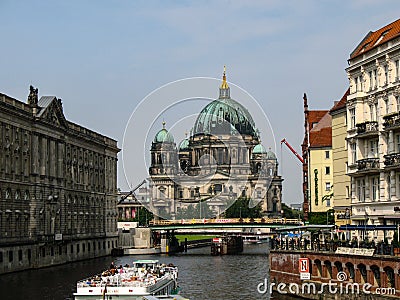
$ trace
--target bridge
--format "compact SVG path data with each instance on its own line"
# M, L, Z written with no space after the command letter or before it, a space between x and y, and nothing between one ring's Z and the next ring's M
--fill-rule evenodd
M183 219L179 220L156 220L150 221L149 226L151 229L156 231L160 230L205 229L232 229L255 228L261 228L280 229L288 227L289 228L298 225L304 225L300 219L272 218L229 218L227 219L193 219L187 220Z

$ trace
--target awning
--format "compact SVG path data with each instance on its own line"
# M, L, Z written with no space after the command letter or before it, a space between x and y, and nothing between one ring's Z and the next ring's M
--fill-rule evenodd
M400 215L386 215L382 217L385 219L400 219Z
M369 230L367 231L376 230L397 230L397 226L395 225L341 225L339 228L339 230Z
M365 220L369 217L363 216L351 216L350 218L353 220Z

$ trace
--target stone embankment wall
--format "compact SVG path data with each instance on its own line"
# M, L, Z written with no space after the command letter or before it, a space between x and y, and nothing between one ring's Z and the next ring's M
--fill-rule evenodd
M279 283L286 283L284 290L289 294L294 294L309 299L396 299L400 297L400 258L393 256L367 256L351 255L319 252L308 250L304 251L290 250L271 250L270 255L270 283L274 284L274 295L280 297L284 294L279 295L277 288ZM300 280L299 261L300 258L308 258L310 269L310 280ZM317 291L309 290L306 284L305 293L302 293L302 284L306 282L309 286L314 285ZM296 289L295 285L299 286L300 292L296 294ZM292 291L289 290L289 284L293 283ZM317 292L324 289L323 293ZM331 285L331 291L328 290ZM357 285L360 291L358 293Z

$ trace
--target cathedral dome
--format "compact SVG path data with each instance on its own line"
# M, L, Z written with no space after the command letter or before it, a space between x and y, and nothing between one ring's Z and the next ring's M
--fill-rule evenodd
M181 151L188 150L189 148L189 140L190 139L186 138L180 142L179 147L179 151Z
M226 98L224 99L217 99L208 104L200 113L194 125L194 134L202 134L225 133L233 134L236 131L241 134L246 134L254 136L257 136L255 125L251 115L245 107L236 101L230 98ZM226 127L225 132L221 132L222 127Z
M156 135L154 139L154 143L174 143L174 139L172 135L172 134L169 133L167 129L165 129L165 122L163 122L163 127Z
M253 149L252 153L255 154L266 154L267 152L265 148L262 144L257 144L259 145L256 145Z
M199 134L244 134L258 137L258 136L252 116L244 106L235 100L230 98L230 89L226 81L225 69L224 68L223 79L220 89L219 98L213 101L203 108L196 120L194 125L193 132L194 135Z

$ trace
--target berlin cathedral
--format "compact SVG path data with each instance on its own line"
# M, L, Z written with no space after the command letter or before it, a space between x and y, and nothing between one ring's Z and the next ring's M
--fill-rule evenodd
M152 210L162 217L173 219L179 218L179 211L186 208L190 205L207 205L212 215L200 215L200 218L219 216L237 199L241 197L249 199L249 206L253 207L259 204L263 217L279 217L281 212L282 177L278 175L278 162L276 156L271 150L267 151L261 143L259 132L251 115L245 107L230 97L230 90L224 69L222 83L219 89L219 97L205 106L199 114L188 137L181 141L177 147L173 136L165 127L165 121L162 128L156 135L151 146L151 165L149 169L150 195Z

